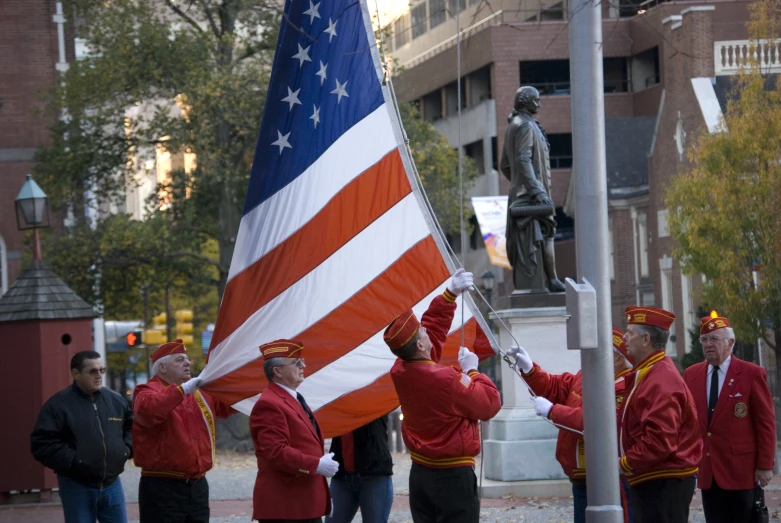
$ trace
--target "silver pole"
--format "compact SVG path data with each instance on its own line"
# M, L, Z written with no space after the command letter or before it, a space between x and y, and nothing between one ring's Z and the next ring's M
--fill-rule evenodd
M586 513L586 523L623 523L623 511L620 499L618 469L618 453L612 348L611 302L608 254L608 228L604 117L604 91L603 84L601 3L593 0L570 0L569 30L572 124L576 209L575 223L578 278L586 277L595 288L597 295L598 349L581 351L581 361L583 385L584 429L586 449L588 506Z

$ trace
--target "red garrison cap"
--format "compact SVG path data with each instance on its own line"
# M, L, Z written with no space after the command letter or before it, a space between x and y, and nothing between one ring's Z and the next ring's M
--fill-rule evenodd
M266 360L277 357L298 358L304 357L302 356L303 346L302 342L295 340L280 339L275 341L261 345L259 349L265 361Z
M624 332L617 328L613 327L613 334L612 338L613 342L613 347L620 353L633 365L635 364L634 358L631 357L628 353L624 339Z
M700 334L706 334L714 330L731 327L727 318L723 317L718 317L714 318L709 316L701 318L701 323Z
M177 339L172 342L167 343L162 345L156 350L151 354L151 359L153 363L165 356L179 353L186 354L186 349L181 339Z
M391 322L383 334L383 339L392 351L399 350L411 340L418 331L420 326L419 322L411 309L408 309Z
M675 318L675 314L671 312L662 309L651 307L643 307L634 306L625 308L627 324L633 324L646 325L660 328L664 330L669 330Z

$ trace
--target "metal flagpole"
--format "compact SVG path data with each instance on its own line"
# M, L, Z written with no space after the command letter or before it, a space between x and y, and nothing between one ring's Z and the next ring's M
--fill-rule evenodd
M604 98L602 52L602 3L591 0L571 0L569 14L570 74L576 211L575 215L578 279L586 277L596 290L599 349L581 351L581 360L583 387L584 429L586 448L588 506L586 512L586 523L623 523L623 516L619 488L618 452L612 347L611 302L608 254L608 227L604 119Z

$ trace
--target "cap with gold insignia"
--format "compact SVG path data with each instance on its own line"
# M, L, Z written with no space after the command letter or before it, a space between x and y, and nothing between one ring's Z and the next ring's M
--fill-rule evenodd
M302 358L303 346L302 342L296 340L280 339L272 342L261 345L259 349L265 361L266 360L277 357L296 358Z
M727 318L723 317L714 317L708 316L701 319L700 335L705 334L713 331L718 329L731 327Z
M156 350L152 353L150 357L152 362L154 363L162 357L170 355L179 353L186 354L186 349L181 339L177 339L173 341L162 345Z
M617 328L613 327L612 335L613 347L628 360L630 364L634 365L635 363L634 359L628 353L624 339L624 332Z
M391 351L396 351L402 348L411 340L419 330L420 324L412 309L408 309L394 319L384 332L383 338Z
M625 309L627 325L635 324L644 325L660 328L664 330L669 330L675 318L675 314L666 310L652 307L631 306Z

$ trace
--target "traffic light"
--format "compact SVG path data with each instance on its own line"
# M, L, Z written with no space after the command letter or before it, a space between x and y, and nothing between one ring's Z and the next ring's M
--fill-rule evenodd
M153 317L153 328L143 331L143 343L147 345L161 345L168 342L167 335L167 316L164 312L158 315Z
M133 348L138 346L142 344L143 331L139 330L135 330L130 332L125 335L125 340L128 348Z
M176 339L181 339L186 346L192 345L194 341L193 334L193 310L177 310L175 313L176 326L175 324Z

